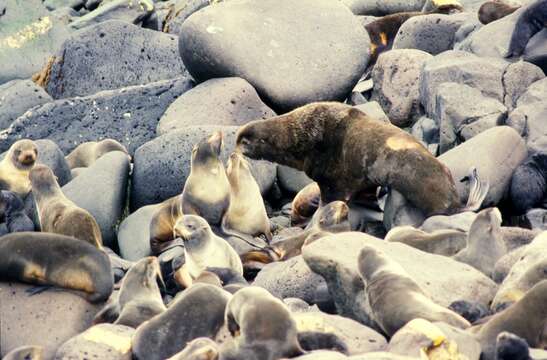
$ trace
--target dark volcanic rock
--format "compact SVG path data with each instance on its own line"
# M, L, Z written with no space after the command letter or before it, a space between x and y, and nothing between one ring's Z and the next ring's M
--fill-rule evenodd
M264 0L260 1L244 0L225 2L206 7L192 15L184 22L180 36L179 47L184 63L194 78L201 81L217 77L237 76L248 80L275 109L289 110L313 101L328 100L343 100L360 78L368 62L369 46L368 34L350 10L338 1L322 0Z
M0 130L6 128L15 120L29 109L36 106L52 101L52 98L40 87L35 84L30 80L14 80L0 86Z
M47 138L55 141L66 155L82 142L100 140L106 138L116 139L126 147L131 155L141 145L153 138L158 121L170 104L179 96L191 87L191 82L185 78L161 81L142 86L134 86L122 89L104 91L91 96L79 98L63 99L48 103L20 117L5 131L0 132L0 151L6 151L17 139L26 138L36 139Z
M75 33L65 42L60 50L55 56L55 60L51 68L51 74L46 88L49 94L55 99L91 95L103 90L114 89L141 84L146 84L160 80L171 79L184 74L185 70L177 49L177 37L146 29L121 21L112 20L89 27Z

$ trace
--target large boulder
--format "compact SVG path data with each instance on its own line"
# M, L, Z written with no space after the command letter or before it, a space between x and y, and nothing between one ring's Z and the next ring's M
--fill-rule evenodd
M366 245L375 247L400 264L404 269L432 299L436 303L446 307L456 300L463 300L480 303L487 306L495 294L496 288L495 283L477 270L467 265L440 255L430 254L400 243L390 243L363 233L350 232L333 235L318 240L303 248L303 258L311 269L325 278L332 296L340 315L347 316L368 325L372 325L370 307L368 303L364 284L358 274L357 265L357 260L360 250ZM443 268L442 272L431 270Z
M178 78L171 80L165 80L152 83L115 90L106 90L90 96L56 100L26 113L20 117L7 129L0 132L0 151L5 151L16 141L22 138L39 139L47 138L56 142L66 155L80 144L84 142L110 138L117 140L125 146L131 155L140 146L154 137L156 126L161 116L172 102L180 95L191 88L191 81L185 78Z
M199 85L182 95L170 105L162 117L157 128L157 134L162 135L172 130L185 128L194 125L243 125L252 120L265 119L277 115L263 103L254 89L248 82L240 78L223 78L209 80Z
M263 98L276 109L286 111L314 101L327 100L343 100L360 78L368 62L370 44L368 35L355 16L341 2L326 0L243 0L223 2L206 7L195 13L184 22L181 28L179 47L184 64L195 79L202 81L215 77L237 76L248 80Z
M174 0L172 7L164 22L163 29L164 32L178 36L180 34L182 25L187 18L194 13L199 10L209 5L213 2L209 0Z
M126 260L137 261L142 258L151 255L150 238L150 222L155 213L159 208L161 204L155 204L141 207L122 221L118 229L118 244L121 256Z
M185 71L177 49L177 37L152 30L144 29L122 21L112 20L89 27L73 34L64 44L55 56L55 60L51 66L50 75L46 87L49 94L55 99L91 95L103 90L107 90L171 79L183 75Z
M181 193L190 171L191 151L194 145L204 138L209 136L216 131L222 131L224 136L224 143L221 158L225 164L228 157L235 147L235 137L238 126L206 125L204 126L193 126L178 130L172 131L149 142L140 147L135 153L131 195L131 209L135 210L143 205L155 204ZM276 166L270 162L250 160L251 170L263 194L269 190L275 180Z
M540 68L530 63L524 61L521 61L510 64L507 68L504 74L503 81L505 92L504 104L510 111L517 107L517 101L522 99L522 103L539 101L547 96L547 81L540 82L540 80L545 79L545 75ZM523 97L524 92L528 94L527 96Z
M32 108L47 103L53 99L40 87L35 84L30 80L14 80L0 86L0 130L7 128L11 123L28 110Z

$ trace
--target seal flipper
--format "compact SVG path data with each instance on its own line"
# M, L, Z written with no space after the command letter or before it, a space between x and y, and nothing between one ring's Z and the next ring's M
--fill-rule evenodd
M465 177L460 180L460 182L470 181L470 187L468 199L466 205L461 211L474 211L479 210L482 204L488 193L490 184L488 180L481 180L478 172L476 168L472 167L468 176Z
M29 297L30 296L38 295L39 294L48 291L59 291L63 290L64 291L65 289L58 288L53 285L39 285L25 290Z

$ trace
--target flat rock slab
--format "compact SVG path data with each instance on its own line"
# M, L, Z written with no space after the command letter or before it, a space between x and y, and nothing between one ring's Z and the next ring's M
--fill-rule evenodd
M171 103L180 95L191 88L191 81L185 77L171 80L165 80L145 85L139 85L117 90L106 90L90 96L56 100L26 113L20 117L7 129L0 132L0 151L5 151L16 141L22 138L39 139L49 139L55 141L66 155L78 145L84 142L111 138L117 140L125 146L132 155L137 148L154 137L157 124L160 118Z
M103 90L107 90L171 79L184 75L185 70L177 49L177 37L152 30L144 29L126 22L111 20L86 28L74 33L64 44L55 56L55 60L51 67L51 72L46 88L49 94L55 99L91 95Z
M46 103L52 101L52 98L46 93L44 89L38 86L30 80L14 80L0 86L0 130L9 127L9 125L29 109Z
M369 42L368 34L348 8L338 1L322 0L242 0L224 2L205 7L188 18L181 27L179 47L184 64L195 79L202 81L216 77L238 76L250 82L264 99L276 110L286 111L314 101L327 100L343 100L360 78L366 67L369 55Z

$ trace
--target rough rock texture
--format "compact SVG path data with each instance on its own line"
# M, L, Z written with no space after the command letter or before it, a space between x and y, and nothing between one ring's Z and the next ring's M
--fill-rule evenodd
M89 327L94 316L101 308L103 304L92 305L81 297L67 291L51 289L30 297L26 291L34 286L20 284L0 282L0 331L2 335L0 339L1 357L17 347L30 344L44 347L44 359L51 359L60 345Z
M378 101L386 113L391 122L397 126L407 126L420 115L421 111L419 101L419 80L421 68L426 61L432 58L432 56L420 50L408 49L402 50L394 50L382 53L379 57L374 67L372 74L374 85L372 95L372 99Z
M228 157L235 147L235 136L238 126L209 126L194 126L170 132L143 145L135 153L134 160L133 179L131 195L131 208L136 209L144 205L155 204L182 192L183 187L190 170L191 151L194 145L202 139L219 130L223 132L224 138L224 144L221 158L226 163ZM270 162L250 160L251 170L263 194L269 190L275 180L276 166Z
M177 37L159 32L140 28L129 23L113 20L95 25L73 34L63 45L55 57L47 87L47 91L55 99L91 95L103 90L107 90L171 79L183 75L185 71L177 49Z
M368 62L369 44L368 34L358 21L345 6L337 1L323 0L269 0L259 1L245 0L234 2L229 1L204 8L187 19L182 26L179 45L183 62L195 79L202 81L215 77L239 76L250 82L264 99L276 109L289 110L313 101L344 99L362 75Z
M510 64L507 68L503 78L503 84L506 92L504 102L505 106L510 110L513 110L517 105L517 101L523 98L521 102L533 102L532 99L538 101L545 98L547 95L547 81L539 81L545 78L545 75L540 68L530 63L524 61L520 61L515 63ZM530 94L522 98L524 93Z
M155 212L159 207L159 205L151 205L147 206L143 206L123 220L118 229L118 243L121 256L125 259L132 261L136 261L146 256L151 255L150 240L150 222Z
M52 100L52 98L40 87L35 84L30 80L14 80L0 86L0 130L6 128L21 115L31 108L44 104Z
M394 260L398 262L413 279L431 296L432 300L443 306L447 306L454 301L461 300L476 302L486 305L494 296L496 289L495 283L480 272L469 266L440 255L429 254L400 243L387 243L380 239L361 233L352 232L333 235L318 240L303 249L303 258L311 269L325 278L338 310L341 315L350 317L367 325L371 324L371 314L363 282L357 272L357 259L360 249L365 245L370 245L381 250ZM433 268L443 268L443 272L432 272Z
M128 156L122 152L116 151L104 155L72 181L62 188L64 194L77 205L90 212L97 222L100 228L104 245L112 248L116 248L116 228L122 218L123 212L126 202L127 186L129 175L130 165Z
M130 154L134 153L135 149L154 137L155 129L160 118L172 101L191 87L190 79L182 78L172 79L116 90L103 91L91 96L57 100L46 104L27 113L20 117L5 131L0 131L0 151L5 151L16 141L22 138L38 139L47 138L56 142L66 155L81 143L109 138L117 140L127 148Z
M162 135L172 130L185 128L194 125L243 125L252 120L265 119L277 115L262 102L253 87L246 81L240 78L223 78L209 80L199 85L182 95L169 106L159 123L157 129L157 134Z

